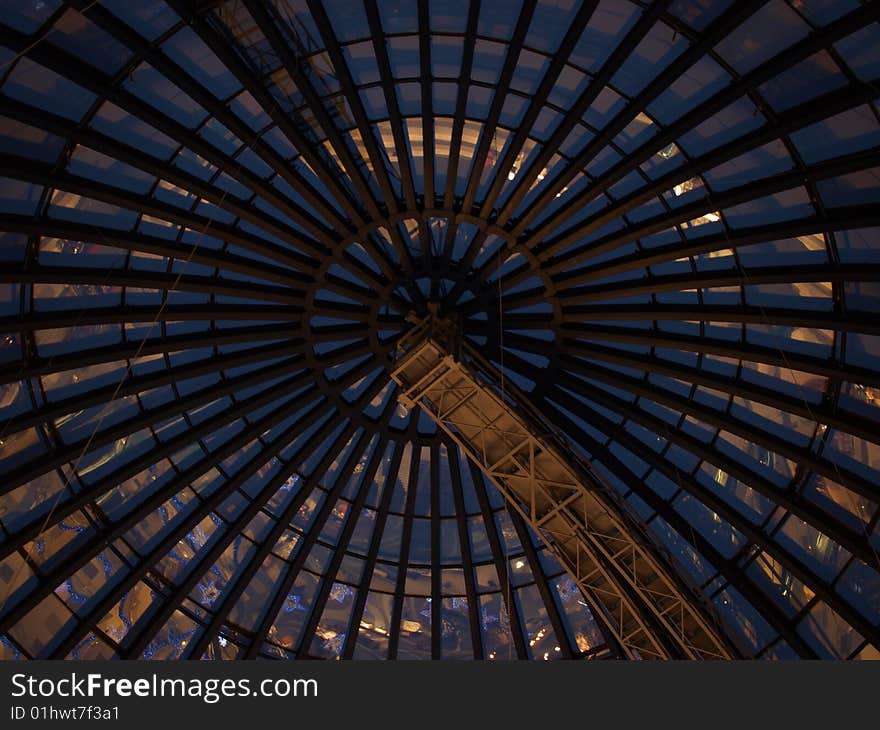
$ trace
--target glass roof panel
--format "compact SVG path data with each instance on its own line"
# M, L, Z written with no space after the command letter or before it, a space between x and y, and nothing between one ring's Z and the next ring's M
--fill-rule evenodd
M858 3L554 1L524 4L385 1L209 3L185 24L167 2L106 2L3 3L0 77L0 653L11 658L316 658L542 660L621 656L603 606L579 590L543 538L423 409L405 407L389 374L399 339L432 309L440 312L564 435L569 452L603 475L621 513L644 526L644 538L709 608L736 657L869 657L880 651L880 493L880 333L876 324L880 292L877 7Z

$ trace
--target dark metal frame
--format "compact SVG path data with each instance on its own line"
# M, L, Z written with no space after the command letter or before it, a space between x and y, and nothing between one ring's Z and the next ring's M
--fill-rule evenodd
M0 331L19 334L21 360L0 366L0 384L21 383L37 392L40 376L152 354L164 354L168 368L54 402L34 393L32 409L3 424L6 435L36 426L49 452L5 473L3 494L118 439L226 395L234 405L61 501L53 514L58 520L92 504L95 497L185 444L281 398L289 409L316 403L296 432L333 413L309 443L319 444L339 419L347 419L346 434L381 435L366 475L371 479L390 440L397 465L406 438L438 448L438 436L419 434L413 417L404 432L391 427L391 407L375 420L361 410L384 384L376 378L353 404L341 393L386 363L394 342L380 341L378 331L401 333L409 310L425 314L427 298L413 280L430 277L433 298L443 277L457 281L443 303L450 310L465 290L479 295L458 308L468 337L485 338L486 354L537 383L533 396L586 449L616 469L617 477L706 556L800 655L815 655L795 629L796 620L783 615L743 573L748 549L766 550L864 636L878 644L880 631L801 562L697 482L570 393L578 393L726 470L824 533L868 565L880 567L871 539L804 499L798 489L809 474L822 475L875 502L880 496L871 480L830 460L818 430L810 447L799 447L694 400L696 385L761 403L880 444L873 419L844 411L838 401L843 382L880 388L878 372L848 362L842 343L846 333L880 335L871 313L847 311L841 288L848 282L878 282L880 264L843 265L836 256L834 234L843 230L880 224L876 205L825 209L816 195L816 182L880 165L877 150L806 164L794 154L796 169L740 185L632 224L625 216L680 182L778 138L793 150L787 135L812 123L878 99L878 85L846 74L849 84L777 115L760 99L760 85L880 17L880 4L861 5L740 76L716 56L732 83L669 124L551 213L554 197L657 96L736 25L765 5L763 0L736 3L698 33L673 16L665 0L649 3L556 129L502 197L512 167L597 2L584 1L494 170L485 200L477 200L480 179L535 7L526 1L516 22L463 197L454 194L481 3L470 3L462 39L463 61L444 190L435 190L430 9L417 4L425 189L418 190L377 2L363 2L398 161L402 195L397 197L383 153L322 2L308 2L367 155L359 159L276 10L257 0L241 0L306 102L291 115L281 108L221 18L223 3L168 0L182 20L152 43L99 4L70 0L32 37L0 23L0 43L86 88L99 98L80 124L0 94L4 116L64 138L66 147L55 164L11 154L0 155L0 175L45 187L44 198L35 216L3 215L2 229L28 236L26 259L0 266L0 284L21 284L22 314L0 318ZM575 155L563 160L525 212L518 213L533 183L590 106L650 30L661 20L690 44ZM162 51L160 42L187 24L262 107L340 207L330 204L263 137ZM578 213L662 149L739 97L750 98L767 120L759 129L693 159L680 150L685 164L581 220ZM747 536L749 547L727 560L608 450L554 407L550 400L585 414L605 433L678 483ZM799 464L796 478L783 491L728 457L612 394L585 384L579 374L744 437ZM273 171L264 180L197 134L138 98L123 85L141 63L150 63L234 134ZM786 222L698 234L657 248L642 247L641 239L713 211L803 185L811 196L816 215ZM73 443L63 443L52 424L58 416L175 383L182 375L219 374L222 381ZM832 283L832 308L824 312L750 305L673 305L657 302L658 291L816 281ZM823 400L812 404L733 377L662 359L658 347L730 358L801 370L828 379ZM109 100L217 168L208 182L90 127L89 121ZM66 171L69 155L81 144L193 193L188 210ZM73 193L168 221L181 228L176 240L49 217L47 190ZM113 76L40 38L67 7L76 8L133 54ZM40 284L155 288L164 292L162 309L133 305L54 312L33 311L32 286ZM157 321L158 336L52 357L41 356L35 337L41 329ZM73 561L44 575L28 594L0 610L2 634L69 574L125 534L138 513L117 522L99 525ZM743 267L736 251L751 244L821 232L829 242L827 264ZM112 271L46 265L38 251L43 236L111 246L124 252L126 264ZM829 358L746 342L749 324L815 328L835 333ZM294 499L186 654L199 659L300 503ZM254 658L354 462L354 449L244 655ZM363 489L351 506L339 545L295 653L305 656L366 494ZM196 569L126 641L122 653L137 657L195 584ZM385 492L342 655L351 657L390 500L390 486ZM738 322L743 335L736 341L671 333L657 327L663 321ZM212 268L213 275L139 271L131 265L130 252L142 252ZM433 509L432 657L440 657L439 519ZM521 522L511 515L557 634L563 641L563 624ZM117 586L52 653L64 657L122 595ZM475 656L483 657L476 590L468 550L462 550ZM0 556L23 555L42 529L36 516L0 544ZM181 474L145 503L156 505L234 446L228 445ZM207 567L261 503L258 498L198 560ZM734 265L725 270L699 271L693 258L718 249L734 250ZM207 233L260 258L190 244L182 229ZM694 385L688 397L674 394L629 371L672 376ZM460 261L451 256L458 226L474 222L479 229ZM278 407L229 443L242 445L290 411ZM211 347L213 355L190 365L172 366L168 353ZM211 321L210 329L195 335L168 335L168 322ZM406 218L418 221L421 252L410 252L398 224ZM692 265L687 274L654 274L650 266L688 256ZM502 554L486 496L477 488L496 562ZM464 516L456 451L448 444L454 501ZM432 251L429 226L434 217L447 222L443 251ZM207 304L167 303L171 290L209 294ZM246 186L253 196L241 199L217 185L222 172ZM234 394L280 376L282 384L239 403ZM229 225L195 210L202 199L235 217ZM217 494L231 494L259 465L257 456ZM360 359L358 366L333 383L318 371ZM128 587L148 574L157 547L120 585ZM503 243L478 269L472 265L492 234ZM493 273L513 251L524 261L496 282ZM400 563L394 621L399 624L407 558ZM226 370L275 357L280 361L230 378ZM589 260L632 244L635 252L590 265ZM275 175L297 191L305 207L271 184ZM257 208L257 197L285 214L293 226ZM330 144L342 167L318 149L317 132ZM391 234L391 252L373 240L380 227ZM593 240L586 239L617 219L623 228ZM292 431L264 448L280 450L297 436ZM528 655L521 631L513 631L518 657ZM547 315L511 311L550 303ZM351 252L362 244L378 272ZM507 294L534 276L541 286ZM306 112L315 117L316 133L304 133ZM197 512L207 515L221 498L212 496ZM229 354L220 347L256 343L255 347ZM320 316L345 320L350 324L313 324ZM180 527L158 546L165 550L182 534ZM435 459L430 480L435 500L439 484ZM551 332L552 344L522 332ZM320 346L354 340L321 356ZM243 230L240 221L266 231L265 237ZM536 366L533 355L550 359L546 372ZM244 298L248 303L220 303L217 296ZM615 321L645 322L646 328L618 326ZM463 548L468 538L463 517L458 524ZM507 605L512 627L518 625L515 605ZM645 297L644 303L618 303L621 297ZM242 321L241 327L217 328L220 321ZM397 633L392 631L389 654L395 657ZM577 648L564 644L565 657L578 656Z

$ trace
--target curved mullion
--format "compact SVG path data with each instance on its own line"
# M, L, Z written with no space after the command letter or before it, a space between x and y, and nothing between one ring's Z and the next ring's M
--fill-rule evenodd
M623 429L618 428L613 431L617 440L628 450L663 473L691 495L739 531L753 544L766 551L824 601L837 613L863 636L876 639L878 631L834 593L832 589L813 571L794 558L789 551L771 540L760 528L750 523L719 497L709 492L698 484L691 476L683 474ZM585 420L601 422L601 416L584 404L561 391L555 390L555 399L569 408L576 407L584 414Z
M224 592L209 624L187 652L187 658L196 659L200 658L206 649L208 644L221 628L236 603L273 549L276 543L313 489L313 480L306 479L295 498L291 501L263 541L246 567L229 588ZM368 468L362 485L372 479L378 463ZM384 442L381 438L377 450L384 449ZM351 515L350 520L357 515ZM361 487L365 495L366 490ZM328 569L328 575L332 574Z
M190 645L185 655L187 659L199 659L207 649L208 645L216 636L224 624L235 605L274 548L277 542L313 490L315 480L306 477L302 483L299 490L258 547L254 555L242 571L222 594L219 602L214 609L210 622L203 628L199 638ZM292 457L290 463L297 461L297 457ZM302 448L298 453L302 453Z
M355 229L363 225L365 220L355 201L348 193L319 154L315 145L296 129L289 113L280 109L277 102L262 83L249 63L245 60L247 56L228 28L220 22L215 14L201 12L191 5L191 0L167 0L180 17L184 18L199 37L236 77L266 112L307 163L310 168L344 210L349 219L346 223ZM331 221L339 215L317 195L309 194L307 201L321 211L326 210L325 217ZM308 192L310 186L304 185L301 189Z
M364 567L354 603L350 626L359 628L369 593L369 589L377 560L394 490L395 482L401 462L404 447L400 440L395 440L391 458L384 483L381 487L381 499L376 511L376 520L370 542L364 562ZM350 660L354 654L359 631L352 630L346 638L341 658ZM386 411L384 423L387 427L388 417Z
M484 210L492 210L499 196L511 170L526 141L531 130L567 61L592 17L599 0L586 0L581 3L549 65L523 116L503 157L495 169L495 176L483 203ZM502 211L496 224L503 225L506 220Z
M253 577L299 508L300 502L296 506L292 503L275 525L237 582L223 599L223 603L218 607L211 622L200 639L189 653L190 657L194 659L199 657L205 649L207 642L219 629L232 609L238 597L242 594ZM385 450L386 440L380 437L370 463L366 469L357 498L352 506L352 512L348 517L330 566L327 570L327 577L335 576L345 554L343 546L348 544L368 491L366 485L372 481ZM308 621L317 621L319 617L318 606L315 602L315 609ZM304 501L311 491L304 485L301 492ZM325 585L329 586L332 581L325 581L320 588L323 594ZM303 630L303 637L309 633L308 625Z
M514 234L520 235L534 218L554 200L555 195L573 179L577 173L586 165L656 98L681 76L693 64L705 55L737 26L766 4L767 0L739 0L730 6L701 31L698 37L661 71L607 124L570 161L565 171L560 176L555 176L550 184L537 198L513 229ZM545 222L534 234L538 237L543 237L549 228ZM563 215L569 215L567 206Z
M735 560L726 558L707 539L697 532L671 505L652 490L633 472L631 466L614 455L606 445L596 440L551 404L547 403L548 410L552 415L553 421L561 426L566 433L576 434L578 442L590 453L597 457L609 469L614 468L614 472L633 494L639 497L671 526L733 586L742 593L775 630L805 658L817 658L815 653L791 626L789 617L747 578ZM613 432L613 425L601 417L596 423L601 427ZM596 414L591 414L591 421Z
M199 390L187 396L148 410L143 409L135 416L75 441L56 447L36 458L12 469L3 476L3 482L0 486L0 495L4 495L46 473L71 462L76 466L85 454L114 443L138 431L172 418L189 409L210 403L226 396L232 395L237 391L281 376L290 371L291 366L298 366L302 359L295 357L248 373ZM266 392L274 393L275 385Z
M336 76L354 118L355 125L361 135L361 142L366 150L368 159L373 169L372 174L379 186L385 206L389 215L398 210L398 204L390 180L389 172L372 131L371 125L332 28L332 24L321 2L306 0L308 6L336 72ZM318 108L314 110L319 119L327 112L316 95L309 103L320 105L320 115ZM333 128L333 134L339 135L340 131L328 116L328 122ZM331 129L326 129L332 141ZM308 80L304 75L303 79L307 84ZM307 99L308 93L304 92Z
M880 225L880 212L873 205L854 205L837 208L824 216L815 215L790 221L740 228L734 231L716 232L626 254L607 261L563 270L553 276L551 280L573 286L632 270L644 269L650 265L724 249L736 249L758 243L793 237ZM528 262L524 263L501 278L503 287L509 288L521 283L535 274ZM511 255L502 247L472 273L471 277L485 278L498 267L498 258Z
M221 536L197 555L194 566L187 575L164 600L161 606L140 629L137 633L127 635L123 643L122 658L135 659L141 655L157 632L180 606L199 581L260 510L265 502L272 497L286 480L288 470L284 470L266 484L257 496L245 507L235 521L229 524ZM291 441L290 434L282 434L278 439L254 457L231 479L224 486L223 491L227 494L232 494L267 461L267 454L276 455ZM319 429L298 451L294 459L318 446L326 435ZM202 506L186 526L191 529L212 511ZM334 420L330 419L324 427L331 430ZM221 504L221 500L213 500L215 508ZM305 490L306 485L302 485L301 491Z
M535 8L535 3L526 2L522 4L515 28L507 46L507 51L500 76L496 85L489 113L484 121L478 145L473 158L472 170L478 171L483 169L492 143L495 137L496 129L510 86ZM481 174L472 174L468 182L461 209L466 213L470 213L474 206L481 178Z
M233 477L209 497L201 501L196 509L163 537L160 543L143 556L139 564L92 607L77 628L69 634L61 645L54 650L51 658L62 658L80 641L85 633L93 626L140 580L196 525L221 504L225 498L234 492L238 485L238 479ZM253 428L246 432L247 440L241 434L195 467L185 473L201 468L210 460L206 470L232 455L260 432ZM328 413L331 406L325 403L312 409L303 419L303 423L309 423ZM182 476L176 482L177 490L184 489L191 480ZM279 409L285 412L273 414L278 423L291 412L286 409ZM290 442L290 433L280 436L278 441ZM202 575L195 570L196 575Z
M752 93L757 87L819 51L838 41L878 17L877 6L867 5L859 7L782 51L744 75L734 79L723 89L672 123L661 129L640 147L595 180L588 189L572 200L570 211L576 211L623 178L659 151L740 97ZM738 142L745 142L753 136L766 141L785 132L776 130L775 124L767 124L764 129L751 133ZM546 233L562 222L558 214L542 224L541 229ZM810 102L794 108L806 112L814 108ZM791 109L780 115L791 123ZM714 151L704 157L717 160ZM836 94L828 94L829 99L836 100ZM699 162L694 159L687 167ZM706 169L719 162L712 162ZM537 230L531 234L537 238Z
M112 524L99 526L95 535L55 568L43 576L43 580L28 594L2 614L0 622L3 632L12 626L68 577L85 565L116 540L121 538L141 520L145 509L156 509L211 469L236 452L268 429L284 420L291 412L290 407L302 401L302 396L296 396L293 404L286 402L256 423L244 430L218 449L184 471L147 498L139 507ZM196 519L189 515L170 536L165 536L150 553L157 561L166 553L196 524L236 488L229 487L230 481L200 504L200 510L212 504ZM125 580L137 579L152 567L156 561L143 558L138 573L127 576ZM22 549L27 545L22 535L16 533L14 549ZM79 499L78 509L94 499L95 494ZM59 521L73 511L65 503L63 516L60 512L56 515ZM117 601L122 592L116 588L113 593ZM98 620L107 611L96 610ZM38 535L29 530L27 534L35 539ZM4 542L3 548L6 553L9 547ZM304 420L314 415L311 411ZM111 598L107 596L100 605ZM320 406L312 411L321 411Z

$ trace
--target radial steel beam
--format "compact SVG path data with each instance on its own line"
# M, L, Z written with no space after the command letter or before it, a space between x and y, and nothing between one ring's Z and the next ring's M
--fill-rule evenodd
M221 372L227 369L250 365L263 359L288 358L292 355L301 355L305 349L305 343L301 340L269 344L256 348L250 348L227 354L221 354L137 376L131 370L125 371L125 376L117 383L87 390L77 395L57 399L23 413L12 416L2 424L4 433L9 434L45 423L49 423L64 416L107 404L117 399L122 399L191 378Z
M52 658L62 658L136 583L155 570L155 565L203 519L220 506L238 485L238 479L234 478L227 481L222 488L198 505L193 513L163 536L162 541L145 555L137 566L117 585L105 596L91 607L81 623L67 636L62 644L53 651ZM155 621L155 613L148 613L140 627L136 624L123 640L121 655L133 655L132 646L154 636L155 632L161 628L162 623ZM166 600L159 609L160 613L168 604L166 591L165 596ZM226 458L234 454L235 450L229 451L223 450ZM329 409L319 406L318 411L324 410L325 416ZM288 442L292 439L289 434L285 434L286 438ZM195 571L195 575L200 577L202 573Z
M195 13L190 4L191 0L168 0L177 13L188 22L196 33L235 76L266 112L307 163L310 168L343 209L353 230L361 227L366 221L362 210L349 192L345 183L332 172L328 162L319 154L315 145L297 129L287 110L283 111L246 59L248 55L235 38L231 30L214 13L204 14ZM329 220L337 215L330 206ZM325 205L321 202L319 210Z
M179 474L146 499L145 503L116 522L96 530L96 535L80 546L75 554L51 571L25 596L14 604L7 606L0 619L0 626L4 631L11 627L36 605L61 582L87 563L115 540L120 538L143 518L146 509L157 508L212 468L242 448L269 428L281 422L291 414L290 403L284 403L252 426L245 429L215 451ZM151 551L154 561L141 560L141 575L148 570L172 548L174 544L207 514L235 489L235 484L228 490L229 481L206 501L199 504L210 507L194 522L184 520L173 533L173 537L166 537ZM90 489L88 498L81 498L79 506L83 506L101 495ZM102 600L94 611L96 619L100 619L107 611ZM114 588L117 592L103 599L108 602L115 595L116 601L127 589ZM130 587L137 579L130 573L127 577ZM75 644L77 640L70 635L66 640ZM63 513L56 515L59 521L64 519ZM27 535L36 538L39 533Z
M648 106L657 97L673 83L689 68L707 53L737 26L763 6L768 0L740 0L730 6L709 24L692 43L661 71L607 124L569 162L563 174L554 177L530 207L528 212L518 222L513 232L519 236L528 224L537 216L592 158Z
M211 567L257 514L265 503L274 495L287 479L287 469L271 479L251 502L247 505L219 538L198 553L195 564L184 579L177 585L148 623L126 636L122 657L132 659L139 658L156 634ZM281 436L247 463L225 486L238 487L267 460L267 456L275 456L292 440L289 433ZM320 445L322 438L311 437L297 453L297 457ZM345 441L336 440L339 447L344 446ZM327 424L328 431L332 426L332 418ZM207 514L199 514L205 511L200 509L198 514L202 518ZM349 435L343 430L342 436ZM300 490L306 490L304 484Z
M410 408L418 404L465 451L525 519L542 536L595 607L604 612L605 621L629 658L730 657L731 653L694 593L686 591L654 554L633 518L610 499L611 491L593 475L568 465L556 445L535 435L531 426L496 392L493 380L486 386L433 337L450 335L428 329L432 323L415 330L391 376L401 388L399 401Z
M461 153L461 146L468 96L472 81L472 74L479 17L481 9L480 0L469 2L462 51L462 59L453 120L445 185L443 192L443 207L452 211L455 205L455 192ZM434 208L436 201L426 196L425 208ZM422 68L422 77L431 78L430 67ZM433 114L429 123L434 124Z
M111 345L46 357L32 356L26 364L11 364L0 368L0 384L18 381L26 378L79 369L92 365L115 362L203 347L211 347L252 342L264 342L274 340L288 340L291 333L290 328L277 325L263 325L252 327L239 327L206 331L202 334L176 335L134 338Z
M585 0L580 5L558 48L551 58L550 63L522 118L517 127L503 157L496 166L494 178L482 204L484 211L493 210L518 156L521 152L530 132L566 63L598 5L598 0ZM497 223L502 226L504 221L499 217ZM518 171L513 171L514 181Z
M116 307L99 307L82 310L69 310L54 312L33 312L22 315L0 317L0 332L32 332L46 329L67 328L82 326L88 327L110 324L194 321L236 321L265 322L287 322L291 335L299 329L305 308L293 305L217 304L168 305L159 312L155 306L131 305ZM397 321L383 322L383 327L393 328Z
M809 356L783 350L779 347L761 346L743 342L727 341L715 338L676 334L650 330L642 331L608 325L577 325L577 338L566 337L563 341L570 354L589 357L592 345L585 340L594 340L636 344L646 347L656 347L702 353L772 365L871 386L880 388L880 374L872 369L842 364L830 357Z
M834 313L810 310L778 307L763 307L756 305L691 305L687 306L671 304L639 305L619 304L615 306L603 305L576 305L563 310L563 321L573 323L583 322L636 321L723 322L785 326L800 328L837 330L847 332L852 331L876 336L880 335L880 321L866 312L850 312L844 317ZM526 325L512 316L505 319L511 321L511 329L519 329Z
M367 628L363 625L363 615L387 520L396 479L402 458L404 445L399 441L395 441L395 445L385 478L385 482L381 486L381 499L376 511L375 524L365 559L363 574L360 581L352 612L349 635L346 639L341 655L344 660L353 658L360 631ZM390 416L391 408L385 412L385 424Z
M570 212L575 212L584 204L604 190L608 189L659 151L742 96L751 93L762 84L821 50L863 27L873 19L879 17L877 5L867 5L858 8L836 20L782 51L741 77L735 79L716 94L659 131L649 140L608 171L602 174L572 205ZM512 199L507 207L508 215L512 215L515 205L521 202L521 197ZM548 225L562 222L562 216L558 214L547 220ZM499 224L504 224L508 218L503 213L499 218ZM561 145L564 137L558 140Z
M465 213L470 213L474 207L484 166L495 136L497 124L506 98L535 8L534 3L525 2L520 10L514 31L507 47L507 52L499 79L496 86L488 115L484 121L479 143L475 152L472 170L461 208Z
M661 457L625 429L615 427L597 411L583 402L556 388L550 398L572 412L578 411L586 419L613 434L616 441L625 449L656 469L688 494L698 500L721 519L720 524L727 523L741 533L749 543L765 551L796 578L807 586L862 636L880 646L880 631L841 597L824 577L795 557L793 553L766 534L763 529L744 518L741 514L717 494L701 486L691 474L683 472L670 462ZM542 398L541 405L549 413L557 413L558 409ZM746 544L737 552L740 556L749 548Z
M526 195L531 185L580 120L621 67L651 30L660 16L664 13L672 0L656 0L642 11L638 19L615 48L575 103L570 111L527 169L519 177L518 186L508 202L507 208L512 211ZM543 194L549 202L566 186L564 182L558 185L552 184L552 193L548 190ZM561 175L573 176L580 168L571 162ZM525 228L534 216L518 220L519 227ZM499 225L503 225L507 219L499 217ZM534 210L535 215L540 211Z

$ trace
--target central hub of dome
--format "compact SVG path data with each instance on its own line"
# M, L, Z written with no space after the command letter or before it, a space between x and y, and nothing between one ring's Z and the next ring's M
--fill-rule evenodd
M342 248L322 262L314 284L304 292L302 329L306 365L318 374L319 389L347 414L364 413L379 419L388 401L388 371L403 340L421 326L430 326L434 339L456 355L464 342L504 371L524 392L542 392L556 367L561 311L554 285L538 259L486 223L452 211L410 212L368 224ZM389 422L392 430L406 427L403 419Z

